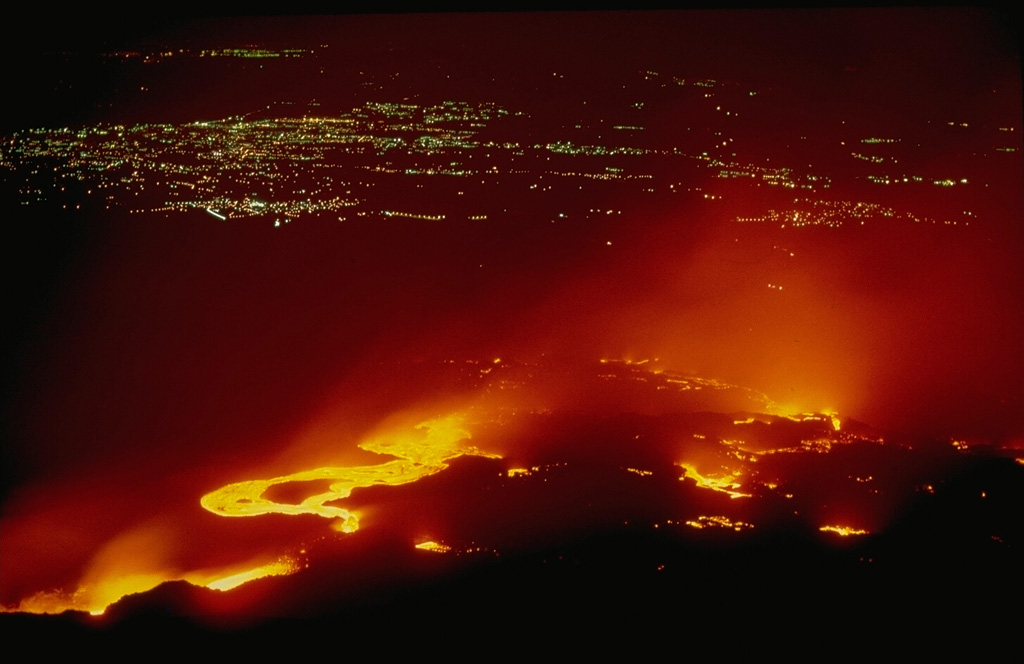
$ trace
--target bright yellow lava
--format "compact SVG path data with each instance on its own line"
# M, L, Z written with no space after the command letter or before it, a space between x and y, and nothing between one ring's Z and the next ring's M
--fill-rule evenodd
M294 573L298 568L295 562L290 559L283 559L249 570L234 574L203 584L209 588L222 591L230 590L250 581L270 576L282 576Z
M146 592L165 582L183 580L195 585L222 591L230 590L250 581L270 576L289 575L300 568L292 558L283 557L278 560L252 568L226 574L224 570L214 571L200 570L181 574L165 571L126 573L113 573L93 581L84 583L74 592L55 590L40 592L24 600L16 607L4 607L2 612L18 612L40 614L59 614L69 610L85 611L95 616L103 615L108 607L126 596Z
M742 474L737 471L727 475L719 477L712 477L703 475L697 471L694 465L680 461L678 465L683 468L685 472L684 476L679 478L681 480L688 478L693 479L700 487L716 491L727 493L732 498L749 497L752 495L735 490L742 486L735 480Z
M444 553L452 551L452 547L432 541L427 541L416 545L415 548L438 553Z
M847 526L826 525L819 528L819 531L826 532L832 532L841 536L860 535L864 535L870 533L867 530L854 528Z
M841 420L838 413L834 410L828 409L823 409L817 412L803 412L789 406L770 402L765 406L768 413L798 422L813 421L828 421L831 425L834 431L841 431ZM741 423L739 420L734 423Z
M464 455L477 455L497 458L465 443L470 437L461 415L451 415L419 423L413 430L371 439L360 445L361 449L397 458L391 461L371 466L321 468L265 480L250 480L229 485L201 497L202 507L221 516L254 516L271 513L294 514L315 514L336 520L335 528L346 533L358 529L358 516L350 511L327 503L348 497L354 488L376 485L398 485L412 482L445 469L449 460ZM75 591L54 590L40 592L24 600L17 607L0 607L2 612L59 613L68 610L87 611L95 615L103 614L110 605L127 595L148 591L167 581L183 580L198 586L225 591L259 578L290 574L300 567L291 557L260 563L249 562L229 569L181 571L157 554L139 556L139 551L159 551L166 535L157 530L142 528L122 535L107 545L94 561L92 568ZM296 504L277 503L262 496L265 491L278 483L330 479L328 491L311 496Z
M751 529L755 527L752 524L741 521L733 521L724 516L700 516L695 520L689 520L685 523L694 528L700 529L711 528L726 528L739 532L745 529Z
M359 528L358 515L345 508L326 504L348 497L353 489L378 485L395 486L410 483L446 469L448 461L463 455L474 455L496 458L501 456L483 452L475 447L463 444L472 436L464 427L464 418L458 414L421 422L413 432L404 432L372 439L358 445L361 449L398 458L392 461L370 466L325 467L262 480L249 480L228 485L202 497L201 503L204 508L221 516L242 517L274 513L285 514L315 514L336 521L333 528L350 534ZM310 480L331 480L328 490L308 497L297 504L278 503L262 496L274 485Z

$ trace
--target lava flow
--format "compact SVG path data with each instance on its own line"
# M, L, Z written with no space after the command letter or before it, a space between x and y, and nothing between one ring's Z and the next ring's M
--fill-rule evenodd
M466 454L501 458L461 444L472 436L463 427L463 418L453 415L446 418L422 422L415 427L425 433L421 436L413 434L396 439L390 436L364 442L359 447L370 452L398 457L396 460L369 466L322 468L299 472L267 480L250 480L229 485L202 497L201 504L209 511L224 516L255 516L273 513L288 514L316 514L325 518L338 520L332 528L349 534L358 529L358 515L349 510L325 503L347 498L355 488L379 485L393 486L409 483L444 470L450 460ZM291 483L325 481L329 482L328 491L310 496L295 504L283 504L266 498L264 494L273 486Z
M200 502L205 509L221 516L254 516L272 514L313 514L334 520L333 529L346 533L357 531L359 524L358 514L345 508L327 504L347 498L355 488L374 486L396 486L413 482L442 471L452 459L466 454L500 459L467 444L472 435L466 430L464 416L455 414L418 423L411 432L395 428L359 445L361 449L396 459L375 465L323 468L299 472L267 480L252 480L235 483L204 495ZM257 579L294 573L302 567L293 556L282 554L276 559L261 563L248 562L216 570L179 571L162 552L170 547L175 535L171 529L147 527L125 533L106 544L74 590L39 592L4 610L33 613L56 613L79 609L99 616L111 604L128 595L144 592L168 581L183 580L197 586L226 591ZM295 504L285 504L266 498L272 487L294 483L300 487L318 486L328 482L327 491L310 496Z

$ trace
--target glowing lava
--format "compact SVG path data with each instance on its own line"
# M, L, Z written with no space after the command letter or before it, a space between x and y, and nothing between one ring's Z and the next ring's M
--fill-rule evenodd
M314 514L337 521L333 527L342 532L351 533L359 528L358 515L347 509L326 504L349 497L353 489L378 485L395 486L410 483L446 469L448 461L463 455L474 455L496 458L501 457L462 444L472 436L464 427L464 418L458 414L419 423L414 429L424 433L400 433L376 438L358 445L361 449L380 454L394 456L396 460L370 466L332 467L319 468L264 480L249 480L228 485L201 498L203 508L222 516L241 517L274 513L294 515L299 514ZM331 480L328 490L308 497L297 504L279 503L264 497L265 492L274 485L312 480Z
M292 514L313 514L337 520L334 527L344 533L358 529L358 516L349 510L326 503L348 497L354 488L376 485L399 485L412 482L445 469L448 461L464 454L497 457L464 444L471 437L460 414L421 422L411 431L401 431L369 440L359 446L365 450L398 458L381 464L366 466L320 468L265 480L250 480L229 485L202 497L201 504L208 510L222 516L254 516L271 513ZM288 575L297 571L301 566L290 557L251 561L226 568L183 570L174 566L167 544L174 538L160 526L144 526L124 533L107 544L94 558L89 569L74 591L55 590L39 592L14 607L4 607L4 611L57 614L67 610L78 610L100 615L112 604L128 595L149 591L164 582L184 580L195 585L222 591L230 590L250 581L270 576ZM332 481L327 491L309 497L296 504L278 503L262 496L266 490L278 484L325 479Z
M239 567L215 570L203 570L181 573L161 569L149 571L110 571L99 576L89 575L74 592L58 590L42 591L27 598L15 607L4 607L2 612L19 612L39 614L57 614L71 610L84 611L96 616L103 615L112 604L129 595L146 592L165 582L176 581L186 581L194 585L221 591L228 591L251 581L270 576L288 575L298 571L299 565L291 558L283 557L277 560L251 567Z
M230 575L204 584L208 588L224 591L230 590L250 581L270 576L288 575L297 571L298 567L294 561L288 558L282 559L248 570Z
M438 553L446 553L451 551L453 547L432 541L427 541L415 545L415 548Z
M859 529L847 526L826 525L820 527L818 531L827 532L831 532L841 536L862 535L868 534L869 531L863 529Z
M693 479L699 487L728 494L731 498L750 497L751 494L741 492L737 490L741 486L736 480L741 474L738 470L722 476L714 476L704 475L697 471L696 467L692 464L682 462L677 464L684 469L685 475L680 480L687 478Z
M721 528L730 529L739 532L745 529L750 529L754 528L753 524L737 520L733 521L725 516L716 515L714 516L700 516L695 520L687 520L686 524L696 529L715 528Z

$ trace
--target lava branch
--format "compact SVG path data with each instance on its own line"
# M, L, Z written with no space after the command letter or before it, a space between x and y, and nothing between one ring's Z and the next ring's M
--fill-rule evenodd
M373 439L358 445L363 450L398 457L392 461L368 466L326 467L303 471L270 479L250 480L230 484L203 496L200 502L205 509L221 516L256 516L273 513L286 514L315 514L325 518L338 520L333 527L342 532L351 533L359 528L359 516L348 509L326 504L349 497L353 489L378 485L396 486L413 482L444 470L452 459L465 455L473 455L499 459L499 455L484 452L473 446L462 445L472 436L464 427L463 416L452 415L422 422L414 427L424 435L406 433ZM279 503L264 497L264 493L274 485L312 480L332 480L327 491L310 496L296 504Z

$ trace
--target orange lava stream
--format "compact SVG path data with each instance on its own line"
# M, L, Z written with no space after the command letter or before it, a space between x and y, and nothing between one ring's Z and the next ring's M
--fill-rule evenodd
M294 515L299 514L314 514L330 519L338 519L333 527L341 532L352 533L359 528L359 516L346 508L325 504L348 497L353 489L378 485L395 486L410 483L446 469L449 461L462 455L475 455L497 458L501 457L462 444L472 436L464 427L464 418L458 414L426 421L416 425L414 432L402 432L376 438L358 445L365 450L398 458L395 460L371 466L327 467L304 471L269 479L244 481L228 485L202 497L201 503L204 508L220 516L247 517L273 513ZM267 499L263 495L272 485L322 479L333 480L327 491L310 496L296 504L284 504Z
M451 551L453 547L432 541L427 541L415 545L415 548L438 553L446 553Z
M277 560L251 567L211 570L200 570L184 573L177 573L167 570L121 573L115 572L93 581L85 581L73 592L58 590L41 591L23 600L16 607L3 607L2 612L15 612L39 614L57 614L72 610L88 612L93 615L102 615L110 605L129 595L146 592L165 582L184 580L194 585L221 591L231 590L250 581L266 577L292 574L300 568L291 558L283 557Z
M421 422L411 431L399 431L376 437L361 444L361 449L398 458L377 465L320 468L264 480L249 480L228 485L203 496L200 502L204 508L222 516L256 516L270 513L293 514L314 514L336 520L334 527L343 532L354 532L359 526L358 515L346 509L326 504L349 496L353 489L375 485L402 485L445 470L452 459L466 454L500 458L465 444L470 437L459 414ZM294 573L301 566L286 555L275 560L251 561L225 568L185 571L175 567L163 553L169 534L159 527L142 526L122 534L107 544L96 556L77 588L73 591L57 589L38 592L12 607L1 607L0 611L55 614L72 609L102 615L111 604L128 595L149 591L162 583L181 580L214 590L227 591L257 579ZM262 494L274 485L292 482L323 479L333 480L328 491L311 496L296 504L283 504L264 498Z
M751 494L736 491L742 486L735 480L742 474L737 471L723 477L716 477L706 476L698 472L694 465L689 463L681 462L677 464L684 469L684 475L678 479L682 480L688 478L693 479L699 487L728 494L731 498L750 497Z
M819 527L819 531L824 532L831 532L845 537L852 535L864 535L869 533L869 531L848 526L827 525Z
M255 568L222 577L202 584L214 590L227 591L238 587L250 581L271 576L279 576L292 574L299 569L297 563L287 557ZM193 580L188 578L185 580Z

